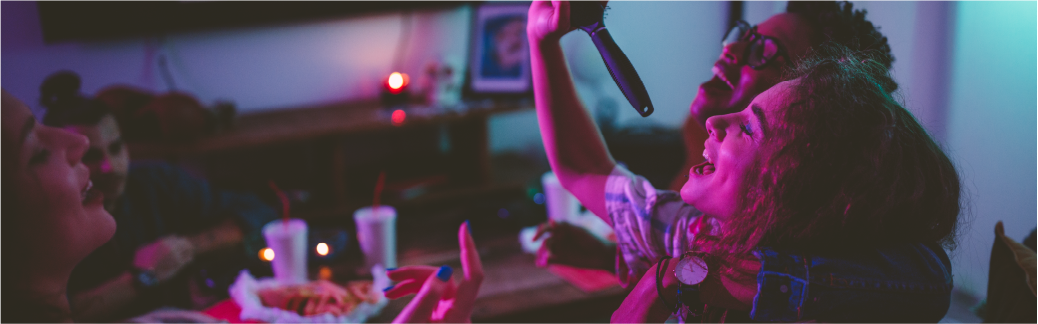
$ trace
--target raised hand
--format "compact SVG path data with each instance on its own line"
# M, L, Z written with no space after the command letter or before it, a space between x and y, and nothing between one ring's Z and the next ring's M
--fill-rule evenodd
M528 12L527 32L529 40L533 43L539 43L547 41L557 41L564 35L573 29L570 23L570 4L566 1L534 1L531 6Z
M177 236L167 236L149 244L142 246L136 250L133 265L139 269L144 269L153 271L160 282L167 280L173 277L183 268L193 260L194 256L194 247L188 239Z
M385 290L386 297L393 299L412 294L418 293L394 320L393 323L426 323L439 322L456 323L471 322L471 316L477 294L483 279L483 269L474 241L471 236L468 221L459 226L458 234L461 260L464 277L456 287L452 278L453 270L447 266L438 268L427 266L406 266L388 272L388 276L399 283Z
M571 22L571 4L567 1L551 0L553 1L534 1L531 6L528 12L527 32L529 39L532 43L540 43L543 41L556 41L564 35L575 28ZM597 1L605 6L609 1Z

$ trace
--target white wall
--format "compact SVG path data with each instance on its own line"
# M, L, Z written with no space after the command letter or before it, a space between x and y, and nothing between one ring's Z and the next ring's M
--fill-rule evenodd
M404 26L402 13L392 13L313 23L165 35L164 39L158 37L96 42L66 42L55 44L43 44L35 3L3 1L2 6L3 21L2 72L3 87L38 111L39 85L49 74L61 69L72 69L82 76L84 93L94 93L104 87L115 83L130 84L157 91L169 90L157 69L157 54L166 53L177 88L196 95L204 104L223 98L236 102L242 114L267 109L309 105L378 96L380 79L396 68L415 76L426 61L438 57L467 57L469 28L471 24L471 9L466 7L450 10L414 13L408 54L402 67L393 67L393 61Z
M1034 168L1038 163L1035 139L1038 99L1035 57L1038 37L1035 30L1038 25L1035 2L864 2L854 2L855 7L868 10L868 17L888 39L896 59L891 70L900 85L899 92L906 106L941 144L960 172L965 196L964 226L959 237L959 247L951 253L956 288L978 297L985 297L994 224L999 220L1005 221L1008 236L1021 241L1036 225L1035 202L1029 199L1038 195L1035 184L1038 179Z
M973 223L963 233L961 244L954 257L957 286L980 296L986 295L987 278L995 222L1004 221L1007 236L1021 241L1036 225L1036 202L1031 198L1038 196L1036 189L1038 157L1037 140L1038 80L1036 58L1038 54L1038 5L1034 2L958 2L953 53L947 134L949 153L957 164L972 205Z

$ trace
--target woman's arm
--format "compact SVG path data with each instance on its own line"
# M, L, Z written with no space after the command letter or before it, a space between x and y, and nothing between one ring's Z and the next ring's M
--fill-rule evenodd
M535 1L530 7L528 19L527 32L530 43L533 84L537 116L544 145L550 164L563 187L572 193L588 209L612 226L612 221L606 212L604 193L606 181L615 164L606 147L601 134L578 97L559 42L560 38L572 29L569 23L569 3L561 1Z
M678 281L674 273L679 258L674 258L665 263L667 267L661 274L662 284L658 286L656 272L658 264L651 267L642 277L632 291L617 310L612 314L611 322L618 323L640 323L663 322L670 316L671 312L667 307L673 307L677 302ZM754 274L759 270L760 263L753 260L746 260L731 271L716 271L717 264L711 264L711 271L701 284L700 291L700 298L706 305L734 310L747 311L751 309L756 292L757 284ZM744 276L745 271L752 271L751 276ZM662 286L662 290L657 289Z
M69 295L69 299L72 306L73 318L78 322L97 322L107 320L111 320L110 316L131 303L138 295L134 282L132 274L127 271L115 278L106 282L95 288Z
M193 246L195 254L203 254L224 248L232 247L243 241L243 232L239 225L229 218L217 225L207 229L197 234L187 237Z

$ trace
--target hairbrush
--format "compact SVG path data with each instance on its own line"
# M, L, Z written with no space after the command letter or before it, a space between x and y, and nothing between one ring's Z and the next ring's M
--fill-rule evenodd
M645 87L629 59L621 50L615 42L604 24L604 16L605 6L597 1L572 1L571 6L570 17L571 25L588 33L596 46L613 79L631 105L635 108L641 116L648 117L654 110Z

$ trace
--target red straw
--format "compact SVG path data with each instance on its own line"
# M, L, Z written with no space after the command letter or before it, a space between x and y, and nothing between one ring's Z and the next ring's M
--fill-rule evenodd
M290 218L290 203L288 198L286 194L277 186L273 180L270 180L268 184L281 201L282 209L283 223L286 227Z
M380 196L384 186L385 180L385 171L381 171L377 180L374 193L374 198L372 210L372 215L377 215L380 202Z

